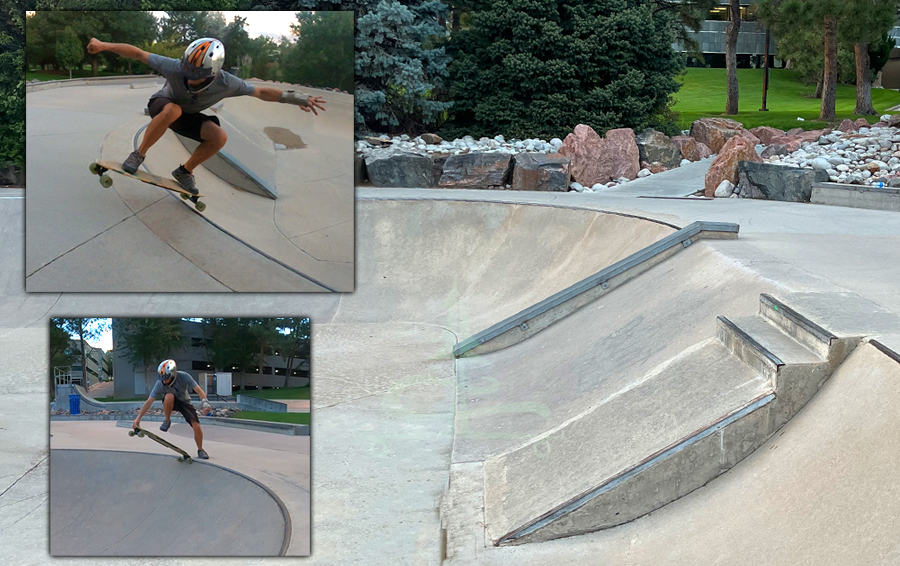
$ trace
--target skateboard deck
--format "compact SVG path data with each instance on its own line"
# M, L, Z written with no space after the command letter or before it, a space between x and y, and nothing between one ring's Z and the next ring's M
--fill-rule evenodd
M100 177L100 183L103 187L108 188L114 183L110 176L106 175L106 171L113 171L125 176L139 180L143 182L163 188L178 194L185 200L191 199L194 204L196 209L201 213L206 207L205 203L199 201L199 197L205 196L201 194L194 195L182 188L175 180L151 174L141 170L140 169L133 174L124 171L122 164L115 162L103 160L96 160L89 167L90 171Z
M191 464L193 460L189 454L180 448L172 444L153 433L139 427L135 427L134 429L127 432L130 437L136 436L141 437L145 436L164 446L173 450L182 456L177 457L178 461L185 461Z

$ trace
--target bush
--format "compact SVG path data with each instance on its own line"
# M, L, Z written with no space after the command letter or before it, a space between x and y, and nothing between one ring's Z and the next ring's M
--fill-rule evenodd
M678 90L677 76L683 67L683 58L672 50L676 22L668 11L655 12L650 0L499 0L475 2L470 26L451 39L450 97L454 102L452 121L442 131L449 138L465 132L477 137L501 134L508 138L563 137L581 122L599 131L628 126L638 131L650 125L660 128L669 117L670 95Z

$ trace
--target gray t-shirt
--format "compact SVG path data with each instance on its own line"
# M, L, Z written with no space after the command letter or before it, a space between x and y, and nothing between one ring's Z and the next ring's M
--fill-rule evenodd
M169 58L156 54L150 54L148 64L152 68L161 74L167 81L166 85L150 98L163 97L170 99L181 107L185 113L197 113L212 106L223 99L236 96L251 95L255 86L225 71L219 71L212 84L200 93L192 93L188 90L182 70L182 62L178 59Z
M189 373L181 371L177 371L176 377L173 383L169 386L165 386L161 380L157 380L150 393L150 396L156 399L163 397L167 393L171 392L175 395L176 399L186 402L190 402L190 397L189 393L198 385Z

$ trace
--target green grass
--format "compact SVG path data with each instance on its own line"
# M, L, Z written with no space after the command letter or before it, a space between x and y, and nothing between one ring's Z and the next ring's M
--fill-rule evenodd
M36 79L40 81L48 81L69 79L69 71L26 71L26 81L30 82ZM93 77L93 73L88 70L74 70L72 74L72 78L86 78ZM99 71L97 76L112 76L119 75L122 73L114 73L103 71Z
M295 424L310 424L310 413L279 413L259 411L241 411L232 415L230 418L254 420Z
M767 100L768 112L760 112L762 96L763 69L738 69L739 90L739 115L726 117L742 122L747 129L765 125L787 130L798 126L806 130L823 128L832 125L818 120L822 100L812 98L816 86L800 82L793 71L781 69L771 69ZM717 68L688 68L682 78L684 86L672 97L677 101L673 109L681 114L679 122L681 129L689 129L692 122L701 117L723 116L726 100L726 70ZM852 114L855 107L856 95L854 85L837 84L836 112L839 123L844 118L856 119L860 117ZM881 115L893 106L900 105L900 91L872 88L872 104ZM872 123L878 121L878 116L863 116ZM800 116L806 121L797 121Z
M233 391L233 397L239 394L243 394L254 397L265 399L279 399L306 400L310 400L310 386L303 387L293 387L272 389L245 391Z

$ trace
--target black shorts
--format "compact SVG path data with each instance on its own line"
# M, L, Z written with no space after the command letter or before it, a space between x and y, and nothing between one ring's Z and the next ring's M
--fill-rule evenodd
M219 118L200 113L183 113L180 117L168 127L176 133L194 140L200 142L204 141L200 134L203 124L207 121L213 121L216 125L220 125ZM150 99L148 106L149 116L154 117L160 113L167 104L173 102L172 100L164 97L155 97Z
M174 389L164 388L162 396L164 402L166 394L173 394L174 398L174 410L180 412L188 424L195 422L199 423L199 418L195 408L190 402L186 402L178 398L174 393Z

